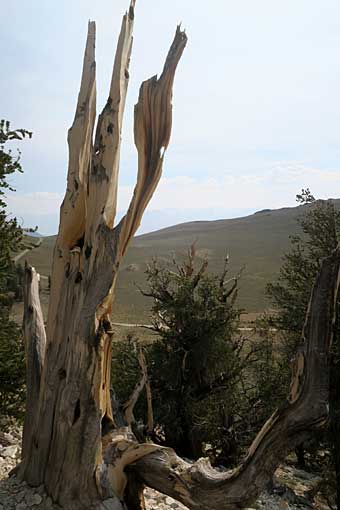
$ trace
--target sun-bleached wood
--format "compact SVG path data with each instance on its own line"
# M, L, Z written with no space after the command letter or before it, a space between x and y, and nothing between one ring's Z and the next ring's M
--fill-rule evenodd
M44 485L48 493L66 510L102 509L139 510L143 508L143 483L177 499L193 510L232 510L249 505L263 488L286 453L327 419L328 377L328 356L333 328L335 298L338 287L340 250L324 261L312 293L303 334L303 343L294 365L290 397L285 406L273 414L256 437L244 462L238 468L226 473L215 472L205 458L191 465L180 458L171 450L149 443L138 443L131 430L133 406L144 383L148 392L148 429L153 429L151 394L145 362L141 357L142 380L128 403L124 414L110 394L111 346L113 332L110 317L116 277L122 259L160 179L165 151L169 143L172 120L172 89L175 72L187 41L185 33L178 28L160 77L154 77L142 84L134 118L135 143L138 151L138 171L136 187L127 214L115 225L121 132L128 83L135 1L123 18L113 69L109 98L99 118L93 143L96 115L95 57L95 23L89 23L80 90L74 121L68 135L69 163L66 194L61 208L59 230L53 259L52 280L46 339L39 301L38 278L33 268L26 268L25 313L24 323L28 373L27 418L25 422L23 458L17 474L34 486Z
M66 194L61 208L59 230L53 260L51 291L47 325L47 341L35 421L26 429L28 440L18 474L32 485L44 484L51 497L66 509L89 508L103 500L123 497L126 477L123 470L126 465L155 449L147 445L137 445L129 440L108 439L108 431L116 429L116 437L126 437L116 424L113 416L110 395L111 345L113 331L109 320L117 272L122 258L140 223L141 218L161 175L164 153L170 139L172 112L172 88L175 71L187 41L185 33L178 29L168 55L162 75L143 82L135 112L135 140L138 153L138 172L135 192L126 215L118 224L114 225L117 197L117 188L122 124L128 84L135 2L133 0L123 19L116 52L108 100L98 119L94 144L93 137L96 116L95 53L95 23L89 23L80 90L74 121L68 135L69 163Z

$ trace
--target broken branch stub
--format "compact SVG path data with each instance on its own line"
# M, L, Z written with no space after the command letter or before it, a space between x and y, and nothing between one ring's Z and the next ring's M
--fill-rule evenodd
M92 140L96 114L96 73L95 50L95 39L96 31L94 22L89 22L83 65L80 90L74 120L68 134L69 159L66 191L60 211L59 229L53 255L51 282L47 328L49 338L53 338L57 319L56 315L60 297L63 293L62 287L64 283L65 273L71 262L71 251L83 237L86 219L86 193L89 167L92 156L93 144Z
M120 157L121 135L126 98L129 80L129 67L132 48L134 17L132 3L130 9L123 17L114 63L108 100L99 116L96 131L94 148L88 182L86 227L85 242L90 246L95 246L98 226L102 223L108 227L112 228L116 211L118 178Z
M163 71L159 79L155 76L143 83L140 89L138 102L135 107L134 126L135 143L138 151L138 175L133 197L127 213L116 228L115 237L119 236L121 252L123 256L129 243L139 226L143 213L153 194L160 179L165 151L169 145L172 123L172 88L176 69L187 42L187 35L178 27L166 60Z

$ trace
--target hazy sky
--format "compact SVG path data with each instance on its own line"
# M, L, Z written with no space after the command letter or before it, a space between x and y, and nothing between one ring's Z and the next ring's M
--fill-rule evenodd
M133 142L132 114L141 81L160 72L178 21L186 28L189 40L177 73L174 90L174 119L172 137L165 161L163 178L142 223L142 232L191 219L211 219L241 215L260 209L294 205L296 192L308 185L317 197L340 197L340 1L331 0L137 0L134 44L131 63L130 82L124 128L120 180L119 209L122 213L127 206L136 177L136 152ZM0 25L1 69L0 92L2 110L0 116L10 120L13 127L24 127L33 131L33 140L20 144L25 173L12 179L18 193L8 196L9 211L23 218L25 226L37 224L42 233L56 233L60 201L64 195L67 164L67 131L73 120L79 84L88 19L97 21L97 72L98 112L107 98L114 54L122 15L128 6L128 0L14 0L2 3Z

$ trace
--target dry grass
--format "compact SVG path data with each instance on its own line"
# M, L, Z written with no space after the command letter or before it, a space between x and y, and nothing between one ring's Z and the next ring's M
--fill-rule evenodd
M145 287L145 268L154 256L165 262L171 262L173 254L183 256L191 243L196 241L199 258L208 257L210 272L220 272L227 252L230 258L230 273L234 274L244 267L239 287L239 305L248 313L258 313L268 308L269 304L266 300L265 293L266 284L276 278L282 261L282 255L290 246L289 236L298 232L297 218L303 214L306 206L260 212L243 218L205 222L193 222L175 226L135 238L122 265L116 288L116 298L113 314L116 322L148 323L151 302L140 294L138 287ZM52 255L55 237L46 237L40 247L32 250L26 257L29 263L35 266L40 273L46 275L50 274ZM46 310L46 296L43 296L43 306Z

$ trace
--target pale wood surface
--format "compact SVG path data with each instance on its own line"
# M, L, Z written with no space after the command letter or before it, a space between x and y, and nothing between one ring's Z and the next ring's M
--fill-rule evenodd
M110 392L111 351L112 329L109 318L118 268L160 178L165 150L169 143L172 119L172 88L175 71L187 41L185 33L178 28L160 78L154 77L142 84L135 112L135 138L138 154L138 171L135 192L125 217L115 225L122 122L128 85L135 1L132 0L128 11L123 18L115 56L108 100L98 119L94 144L93 139L96 118L95 49L95 23L89 22L80 89L74 121L68 135L69 163L66 194L61 208L59 231L54 253L51 289L47 326L47 342L34 423L26 426L27 444L19 471L21 477L33 485L44 484L49 494L66 509L88 508L97 501L122 495L126 482L123 467L153 450L154 446L137 444L120 431L112 412ZM103 436L108 430L116 430L116 437L124 438L120 442ZM105 461L109 456L112 462Z

